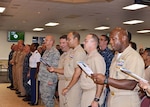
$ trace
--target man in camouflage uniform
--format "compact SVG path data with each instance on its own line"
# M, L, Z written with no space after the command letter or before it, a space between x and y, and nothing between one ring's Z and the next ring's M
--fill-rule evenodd
M66 59L69 55L71 51L71 49L69 47L67 40L67 35L62 35L59 40L60 44L60 47L63 52L64 53L60 56L59 65L58 63L58 68L49 67L48 70L50 72L56 72L58 75L58 87L59 101L59 107L66 107L65 104L66 103L65 98L62 94L62 91L65 87L64 83L66 82L66 79L64 75L64 69L65 65L64 67Z
M48 66L43 63L41 63L40 66L39 70L38 79L40 82L40 92L42 100L44 103L46 107L54 107L54 101L53 97L54 97L56 87L58 78L56 73L52 72L53 73L49 72L48 73L47 67ZM42 58L49 66L56 67L58 66L58 63L60 55L57 49L53 47L55 41L53 36L46 36L46 37L44 42L46 46L46 50L43 55Z

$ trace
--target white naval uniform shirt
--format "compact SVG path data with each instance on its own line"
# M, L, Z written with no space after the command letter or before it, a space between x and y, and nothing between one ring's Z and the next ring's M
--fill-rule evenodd
M37 50L35 50L30 57L29 62L30 69L31 68L37 68L37 62L40 62L41 55L40 54Z

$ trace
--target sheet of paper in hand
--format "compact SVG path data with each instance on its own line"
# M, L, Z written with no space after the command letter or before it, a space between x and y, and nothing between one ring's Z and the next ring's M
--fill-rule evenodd
M40 58L40 61L46 66L50 67L50 65L42 58Z
M132 72L124 68L120 68L120 70L124 73L129 75L134 78L138 80L140 80L144 82L148 82L148 81L139 76Z
M80 61L76 63L85 71L85 72L88 76L92 76L90 75L93 74L93 72L89 67L87 64L82 61Z
M29 79L27 83L30 85L31 85L31 79Z

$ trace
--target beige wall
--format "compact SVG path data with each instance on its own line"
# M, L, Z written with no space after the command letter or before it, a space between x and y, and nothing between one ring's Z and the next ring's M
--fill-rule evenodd
M8 59L8 55L10 51L10 46L14 43L15 44L18 42L8 42L7 39L7 31L0 31L0 60L3 59ZM58 39L59 35L58 37L57 34L44 33L36 32L25 32L25 44L31 44L32 42L32 37L35 36L39 37L43 37L49 34L52 35L54 35L56 38L56 43L58 43Z
M7 31L0 31L0 59L8 59L8 55L10 51L10 48L11 44L15 43L17 42L8 42L7 39ZM43 37L49 34L53 35L53 37L54 35L56 40L55 44L59 44L59 36L60 38L61 34L54 34L48 33L32 32L25 32L25 44L31 44L32 42L32 37L34 36ZM138 35L133 35L132 40L133 41L137 43L138 48L142 46L144 47L142 48L149 47L150 47L150 36L145 36L142 34ZM101 32L79 32L81 36L81 44L84 40L84 37L89 33L94 33L98 35L101 35Z
M133 36L132 40L137 43L138 50L140 47L146 48L149 47L150 49L150 34L149 32L149 36L144 36L144 34L134 35Z

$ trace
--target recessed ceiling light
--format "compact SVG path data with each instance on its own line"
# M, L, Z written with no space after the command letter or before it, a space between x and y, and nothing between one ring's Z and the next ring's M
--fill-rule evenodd
M51 22L48 23L44 25L47 26L55 26L59 25L59 23Z
M104 30L109 29L111 28L106 26L103 26L94 28L96 30Z
M150 30L139 30L141 31L137 31L137 33L150 33Z
M34 28L33 31L40 31L44 30L44 28Z
M6 8L4 7L0 7L0 13L3 13Z
M132 25L133 24L137 24L145 22L141 20L132 20L130 21L123 22L123 24L131 24Z
M131 10L135 10L143 8L148 7L148 5L140 4L134 4L127 6L122 8L122 9Z

